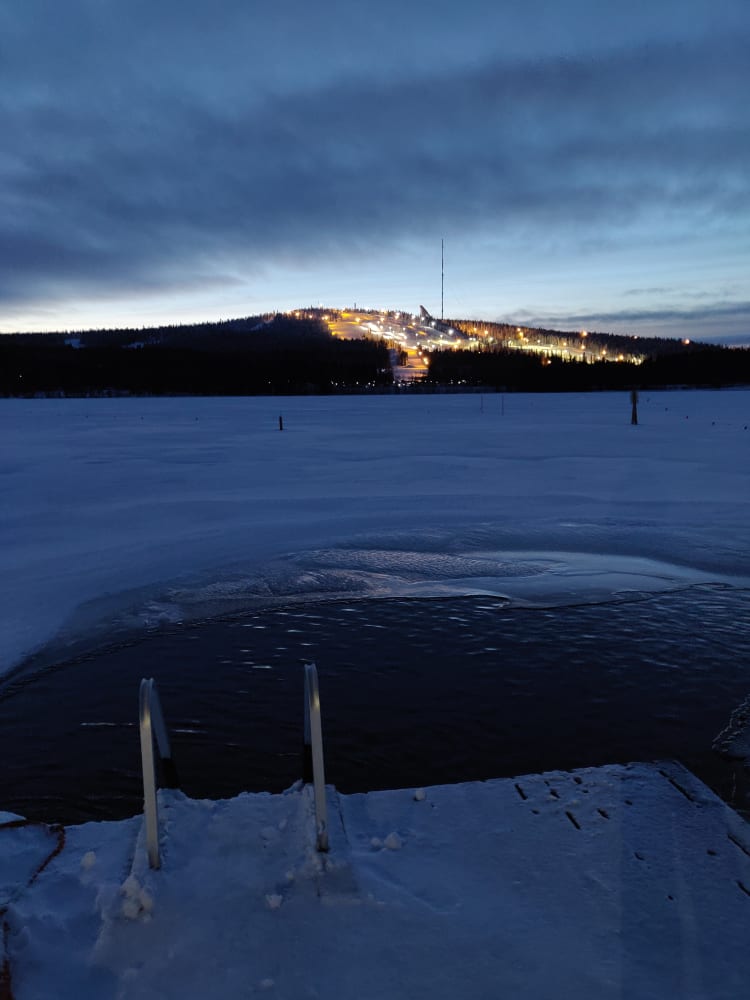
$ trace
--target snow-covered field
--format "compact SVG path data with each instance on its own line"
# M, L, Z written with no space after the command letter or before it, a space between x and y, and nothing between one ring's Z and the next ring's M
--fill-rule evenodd
M558 604L632 590L654 590L713 580L746 584L750 576L750 430L750 391L649 393L641 398L639 427L632 427L628 394L379 396L318 398L0 400L3 441L0 456L0 672L52 643L59 654L72 639L110 636L115 629L135 628L301 597L493 593L522 602Z
M493 593L519 603L558 604L707 583L750 587L750 391L652 393L641 400L641 425L632 428L626 394L257 399L0 400L3 440L0 456L0 661L5 672L40 650L53 659L80 642L96 643L118 631L305 597ZM612 767L483 783L343 796L329 788L331 854L316 855L309 788L208 803L162 792L162 869L146 866L141 818L61 829L20 825L0 812L0 997L27 1000L284 997L409 998L683 997L732 1000L745 995L750 972L745 942L750 900L750 839L744 822L677 766Z

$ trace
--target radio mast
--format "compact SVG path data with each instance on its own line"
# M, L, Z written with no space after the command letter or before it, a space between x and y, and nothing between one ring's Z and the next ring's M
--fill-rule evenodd
M444 239L441 238L441 322L444 318Z

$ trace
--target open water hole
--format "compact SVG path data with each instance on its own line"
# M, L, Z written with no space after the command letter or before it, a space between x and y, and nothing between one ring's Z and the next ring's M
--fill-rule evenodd
M4 750L0 786L0 808L47 821L74 822L131 815L142 810L137 712L139 679L151 675L157 680L183 790L193 797L225 798L241 791L280 791L302 776L303 663L314 659L319 671L327 781L345 792L472 780L635 760L679 759L730 802L743 807L735 781L742 768L721 759L710 745L750 690L750 593L722 588L699 587L625 602L538 610L511 608L494 598L372 600L352 603L320 603L259 611L229 620L171 628L6 682L0 690L0 725Z

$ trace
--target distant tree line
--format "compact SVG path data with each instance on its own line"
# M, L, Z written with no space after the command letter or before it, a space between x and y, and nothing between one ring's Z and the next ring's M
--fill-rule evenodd
M382 389L393 384L391 363L406 363L402 345L375 337L351 340L333 338L319 310L310 309L294 315L270 314L216 322L142 329L93 330L74 333L0 335L0 396L135 394L140 395L246 395L357 392ZM588 334L588 338L602 344L609 359L621 353L625 360L571 360L506 345L509 338L518 337L519 329L501 324L483 324L496 336L467 350L439 350L431 352L426 386L488 386L501 390L556 391L639 388L676 385L715 386L750 384L750 350L657 339L609 337L603 334ZM577 335L524 328L529 345L563 340ZM632 342L651 350L639 365L633 359Z
M438 327L455 329L470 337L477 337L486 344L488 337L500 348L518 344L519 334L523 334L526 343L558 350L567 350L577 354L585 346L588 352L602 350L611 359L621 355L628 359L700 351L713 345L702 342L679 339L602 333L594 331L563 331L532 327L522 327L504 323L491 323L479 321L452 320L437 323Z
M336 340L321 319L282 316L254 317L217 323L138 330L90 331L79 334L0 335L0 394L7 396L117 394L158 395L243 395L325 393L392 384L389 351L383 343L374 340Z
M669 352L646 358L641 364L601 360L591 363L542 356L513 349L479 350L441 350L430 353L428 382L437 385L481 385L504 390L535 391L578 391L654 387L679 385L714 387L750 384L750 350L703 345L698 349L692 344L681 351Z

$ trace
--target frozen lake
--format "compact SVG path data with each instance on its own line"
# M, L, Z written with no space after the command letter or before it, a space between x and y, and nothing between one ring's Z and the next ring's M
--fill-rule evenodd
M583 606L524 609L490 598L334 602L270 609L224 622L167 628L149 637L52 667L6 685L0 700L0 724L6 748L0 791L4 806L28 816L67 821L128 816L141 810L136 693L141 676L157 677L183 789L194 797L226 798L243 790L281 791L302 775L302 662L315 659L320 672L328 780L345 792L457 782L619 762L678 759L735 806L747 806L735 784L735 769L712 752L711 743L739 703L750 694L750 592L702 584L682 591Z
M140 809L135 708L140 676L158 677L187 788L195 795L228 795L240 789L281 788L300 775L301 660L316 658L323 688L330 779L346 789L431 783L675 755L719 787L727 771L713 772L709 743L750 690L746 681L750 532L750 391L644 393L634 428L626 393L556 395L190 399L2 400L3 448L0 458L0 674L0 720L6 752L1 802L26 814L63 818L123 814Z
M649 393L641 398L639 427L631 427L627 393L538 395L480 396L139 399L0 400L0 674L13 670L27 657L55 645L60 658L70 643L94 633L104 642L117 630L147 629L153 623L197 619L295 599L492 594L535 605L566 604L627 593L676 589L695 582L749 586L750 391ZM278 413L284 412L285 432L278 432Z
M628 394L476 396L375 398L0 400L0 724L4 748L0 809L69 820L140 813L136 695L141 675L158 677L185 789L196 795L228 795L239 789L281 788L301 774L302 661L314 657L320 671L329 780L347 789L462 780L628 760L678 757L736 806L744 795L739 768L713 756L710 743L748 693L750 391L649 393L641 398L639 426L631 427ZM200 801L173 796L163 829L169 862L151 881L137 846L141 819L67 827L66 846L8 914L14 981L72 996L144 995L171 980L173 947L181 948L180 996L234 969L243 987L275 977L285 984L290 942L317 957L318 932L327 977L342 940L355 943L344 964L362 982L358 946L389 975L380 957L396 941L422 992L459 995L466 980L444 979L445 903L419 884L451 890L450 937L469 946L450 950L473 983L499 927L507 931L484 983L541 996L573 961L575 995L676 994L704 974L705 996L732 995L746 978L738 935L747 894L747 854L736 814L692 802L658 770L635 767L490 783L433 786L419 826L413 791L361 795L332 859L332 896L321 899L319 869L307 867L308 797L303 793ZM11 827L3 838L11 883L43 864L55 831ZM154 907L130 922L131 864ZM340 874L351 869L366 892L341 894ZM399 830L404 849L373 848ZM374 996L394 992L366 974ZM99 961L115 974L102 989ZM477 878L467 878L467 843Z

